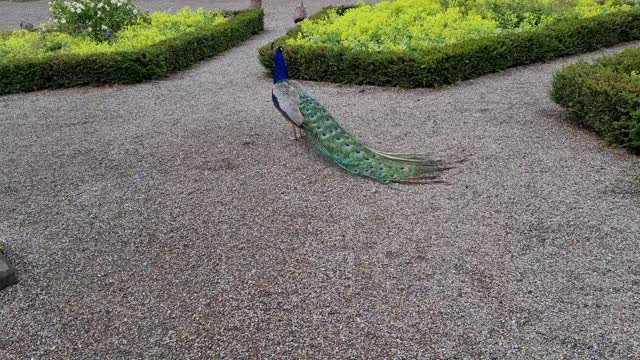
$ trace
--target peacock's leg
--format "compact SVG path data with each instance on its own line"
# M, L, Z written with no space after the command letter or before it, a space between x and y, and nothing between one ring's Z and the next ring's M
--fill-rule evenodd
M292 125L294 133L294 139L292 140L300 141L298 140L302 140L302 138L306 136L306 133L300 128L296 126Z
M293 140L297 141L299 140L296 128L297 127L292 125L294 134L294 138Z

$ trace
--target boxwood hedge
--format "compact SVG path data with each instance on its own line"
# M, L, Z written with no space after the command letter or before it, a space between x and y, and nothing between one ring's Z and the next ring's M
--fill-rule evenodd
M580 124L592 129L606 138L610 143L625 147L636 153L640 153L640 74L640 49L630 49L619 54L601 59L592 64L582 62L566 67L555 74L552 83L550 94L553 100L568 109Z
M317 46L285 46L286 39L297 36L299 28L293 28L286 35L259 49L259 60L269 71L273 69L273 47L280 45L284 47L290 75L293 79L328 81L346 83L409 87L426 87L444 84L451 84L515 66L549 60L557 57L592 51L596 49L640 38L640 7L629 11L603 14L586 19L574 19L526 32L508 33L431 48L422 52L417 51L400 53L355 51L343 47ZM312 18L326 17L326 8ZM349 7L338 7L338 15Z
M92 84L131 83L154 79L163 78L176 71L213 56L233 47L264 29L263 20L264 14L262 9L254 9L239 11L229 11L224 14L232 18L228 21L220 24L211 31L187 33L139 50L134 50L84 55L62 53L42 59L36 59L0 64L0 94L6 94L52 88L69 87Z

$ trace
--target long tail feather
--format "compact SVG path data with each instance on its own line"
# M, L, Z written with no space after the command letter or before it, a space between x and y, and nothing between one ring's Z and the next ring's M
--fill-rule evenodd
M450 164L440 160L433 160L424 155L416 154L399 154L382 151L370 148L359 142L340 126L334 118L327 112L323 106L296 86L298 93L298 106L304 118L302 127L315 147L325 156L333 161L341 167L355 175L369 177L379 182L386 183L394 182L412 184L437 183L439 173L450 168Z

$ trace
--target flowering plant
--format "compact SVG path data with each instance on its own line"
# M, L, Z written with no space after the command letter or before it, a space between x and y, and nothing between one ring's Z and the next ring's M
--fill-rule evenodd
M52 22L54 30L75 35L85 34L96 40L100 41L109 40L112 34L129 25L135 24L140 16L139 12L130 0L78 0L72 1L54 0L49 3L49 10L52 16Z

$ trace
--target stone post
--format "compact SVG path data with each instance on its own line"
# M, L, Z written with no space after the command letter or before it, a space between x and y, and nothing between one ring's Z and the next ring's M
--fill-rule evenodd
M17 278L14 270L9 264L7 260L4 255L0 251L0 290L17 283Z

